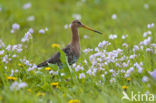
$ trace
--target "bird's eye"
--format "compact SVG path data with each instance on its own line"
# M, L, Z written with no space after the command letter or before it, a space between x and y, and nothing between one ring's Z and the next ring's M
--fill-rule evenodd
M81 22L77 22L77 23L81 25Z

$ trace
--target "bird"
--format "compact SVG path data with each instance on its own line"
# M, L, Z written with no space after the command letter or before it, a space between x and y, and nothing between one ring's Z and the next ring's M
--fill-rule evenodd
M87 26L81 23L80 20L73 20L72 23L71 27L72 35L72 40L66 47L61 50L66 54L69 65L71 65L75 63L76 63L80 56L80 40L79 35L78 28L84 28L97 33L99 34L103 34L102 33ZM37 65L37 67L47 67L49 63L52 64L56 64L60 67L58 68L62 68L62 64L60 58L60 54L61 56L60 52L57 52L57 53L52 56L52 57Z

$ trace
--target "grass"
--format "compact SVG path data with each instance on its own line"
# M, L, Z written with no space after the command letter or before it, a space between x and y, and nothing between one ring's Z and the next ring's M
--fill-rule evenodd
M130 96L132 91L138 95L138 92L143 93L150 92L148 93L156 95L155 82L148 73L148 71L153 71L156 67L156 55L154 52L146 52L146 48L151 48L150 45L151 44L156 42L156 31L155 27L148 29L146 24L156 23L156 5L155 0L91 0L86 0L83 2L80 0L73 0L69 1L65 0L6 0L0 0L0 8L3 8L0 12L0 39L5 43L5 47L0 48L0 51L5 50L4 54L0 55L1 59L7 54L12 60L7 63L5 63L0 59L0 102L5 103L69 103L67 102L73 99L79 99L81 103L130 103L133 101L121 100L123 90L122 86L128 86L127 93ZM82 29L79 29L81 49L81 55L76 65L81 65L84 69L77 72L75 71L75 67L70 67L66 61L65 57L62 57L64 62L64 69L58 70L56 65L50 65L53 70L58 71L65 74L65 76L56 75L55 77L43 68L39 70L35 69L27 72L29 66L19 59L27 59L32 64L38 64L47 59L55 53L57 49L50 46L54 43L60 44L61 48L65 47L71 40L71 32L70 28L64 29L64 24L69 24L73 21L72 14L81 14L81 22L103 33L103 35L99 35L93 32ZM95 75L96 76L86 74L93 64L93 63L89 61L90 56L95 54L97 51L92 51L86 54L82 51L87 48L95 48L104 40L108 41L112 44L106 48L99 49L101 51L106 50L110 52L119 48L123 50L122 54L119 53L118 59L124 56L129 56L133 54L137 55L135 59L126 59L123 61L117 61L104 66L105 71L98 70ZM34 32L32 35L33 39L26 43L22 43L22 52L18 53L14 51L8 51L5 49L9 44L13 45L21 43L21 39L30 28L34 28ZM133 53L134 44L139 46L140 41L144 41L143 33L150 30L153 34L149 36L153 39L149 45L145 46L143 50L140 49ZM11 75L11 70L19 70L12 75L17 78L16 82L23 82L27 83L27 86L18 90L14 89L10 91L10 88L15 81L6 79ZM118 71L123 70L127 71L130 67L134 67L135 71L130 76L125 78L124 73L120 73L115 76L108 70ZM14 34L10 33L13 23L18 23L20 26L20 30L16 30ZM143 69L142 73L138 73L137 68L133 65L137 62L138 63L142 62L143 63L142 67ZM126 62L130 61L128 67L117 67L114 63L118 63L121 65ZM23 5L28 2L32 3L32 7L26 10L23 9ZM39 30L48 26L48 31L44 34L37 33ZM35 21L27 21L27 16L35 16ZM110 34L117 34L117 38L113 40L109 39ZM85 73L85 78L79 80L79 74ZM49 84L58 82L58 89ZM148 82L141 82L144 76L148 77ZM125 40L120 38L125 34L129 34ZM122 46L123 42L128 44L128 49ZM112 17L113 13L117 15L117 19L113 20ZM106 72L109 72L105 75L105 79L100 76ZM144 4L148 4L150 8L144 8ZM115 82L110 83L111 78L115 78ZM84 39L84 35L88 35L88 39ZM18 56L14 58L10 56L14 54ZM84 64L84 60L88 60L88 64ZM98 64L106 63L108 61L103 61ZM147 101L137 101L138 103ZM126 80L131 77L130 81ZM152 48L153 51L156 49Z

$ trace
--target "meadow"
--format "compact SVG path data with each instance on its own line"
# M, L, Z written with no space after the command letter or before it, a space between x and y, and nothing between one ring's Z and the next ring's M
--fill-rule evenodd
M156 4L155 0L69 0L0 0L0 103L134 103L156 103L156 23ZM81 50L81 55L77 63L70 66L67 61L67 58L60 48L65 47L71 40L72 36L70 27L71 23L74 19L79 19L82 23L103 33L102 35L80 28L79 31ZM56 51L61 51L61 60L63 64L63 69L59 69L56 65L49 64L49 66L44 68L37 68L36 65L51 57ZM124 99L123 96L127 95L129 98ZM135 97L131 96L135 93Z

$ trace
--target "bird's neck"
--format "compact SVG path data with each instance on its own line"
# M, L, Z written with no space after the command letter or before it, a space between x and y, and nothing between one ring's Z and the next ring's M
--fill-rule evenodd
M71 27L72 31L72 43L79 43L79 39L78 28L73 26Z

